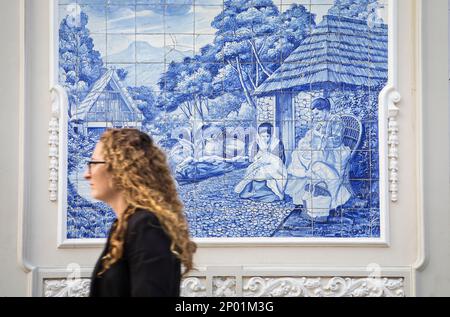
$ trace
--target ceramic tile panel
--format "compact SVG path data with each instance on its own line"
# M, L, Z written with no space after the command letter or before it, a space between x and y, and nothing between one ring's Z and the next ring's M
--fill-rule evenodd
M94 146L102 132L108 128L134 127L148 133L166 153L194 237L203 238L222 237L371 238L380 236L378 95L388 80L388 32L385 1L366 0L145 0L59 0L59 80L69 94L67 238L104 238L115 215L107 205L91 198L89 185L83 176Z

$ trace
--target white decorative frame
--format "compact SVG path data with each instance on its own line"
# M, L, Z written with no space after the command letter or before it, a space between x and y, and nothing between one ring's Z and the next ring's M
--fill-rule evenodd
M380 268L374 265L366 268L351 268L353 269L327 268L291 267L286 268L272 267L221 267L215 266L199 268L198 272L192 273L181 281L180 292L181 297L313 297L411 297L411 272L409 268ZM36 296L49 297L86 297L89 293L91 269L69 265L68 269L60 268L43 268L39 270L37 283L35 289Z
M369 246L389 247L389 209L390 201L394 202L398 201L398 147L399 143L398 134L399 129L397 119L399 112L397 105L401 98L397 89L398 81L397 74L398 52L397 38L398 34L397 15L398 0L388 0L388 24L389 28L388 39L388 83L379 95L379 147L380 179L380 238L374 238L265 238L196 238L195 241L202 247L224 247L245 246L249 247L282 246ZM68 100L64 88L58 84L58 33L57 12L58 0L53 0L50 9L51 24L50 35L51 50L50 59L50 91L52 95L52 117L49 124L49 199L58 204L58 235L57 240L58 248L99 247L104 245L106 239L67 239L67 127Z

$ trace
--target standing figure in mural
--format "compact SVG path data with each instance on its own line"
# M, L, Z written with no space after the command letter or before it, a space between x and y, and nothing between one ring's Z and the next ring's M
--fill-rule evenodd
M344 129L339 116L330 116L330 110L331 106L329 100L324 98L317 98L311 103L312 119L312 127L298 143L297 147L292 154L292 161L288 167L288 182L286 188L286 194L292 197L294 204L298 206L303 205L310 216L319 217L327 216L330 211L350 200L351 194L342 181L347 177L345 167L351 155L351 149L343 144L343 133Z
M258 128L258 132L256 138L256 142L253 146L253 152L257 154L251 160L252 162L247 169L243 180L236 185L235 191L242 198L250 199L265 202L271 202L284 199L284 193L287 177L287 171L284 164L285 160L284 146L280 140L273 135L274 130L272 124L268 123L263 123Z
M148 135L136 129L109 129L101 137L95 148L92 158L89 162L85 177L91 185L91 194L93 198L100 200L111 206L117 217L110 230L105 247L94 269L91 283L90 296L96 297L115 296L180 296L181 264L185 267L185 273L193 268L193 256L196 246L189 236L188 227L178 195L164 154Z

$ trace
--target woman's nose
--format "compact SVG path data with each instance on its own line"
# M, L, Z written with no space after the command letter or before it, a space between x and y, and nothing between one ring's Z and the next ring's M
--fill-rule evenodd
M88 169L86 169L84 173L84 178L86 179L90 179L91 177L91 175Z

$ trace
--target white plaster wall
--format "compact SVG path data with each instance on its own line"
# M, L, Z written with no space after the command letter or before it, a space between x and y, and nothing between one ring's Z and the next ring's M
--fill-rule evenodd
M449 91L448 100L448 115L449 125L448 127L449 153L450 156L450 21L450 0L448 0L448 7L447 32L447 39L448 39L447 43L448 55L447 53L448 61L448 73L447 77L448 81L448 93ZM449 184L450 182L450 172L449 174ZM449 170L450 168L450 159L449 161Z
M424 70L423 76L424 92L424 116L423 120L424 130L424 154L425 191L424 200L426 220L426 245L429 261L423 272L418 275L418 296L450 296L450 221L449 150L449 134L448 69L448 2L444 1L433 1L433 5L424 6Z
M400 1L399 76L399 91L402 95L400 118L400 201L391 207L391 244L390 248L370 247L281 247L245 248L200 248L195 261L200 266L283 266L316 268L329 267L350 271L352 267L363 268L370 263L377 263L386 268L404 268L413 264L418 256L419 243L416 217L417 203L412 194L417 190L416 127L415 77L413 5L416 1ZM56 249L57 206L48 200L48 123L50 118L49 73L49 10L47 1L27 1L32 14L29 18L28 38L32 53L27 69L29 75L27 113L29 120L27 127L29 170L26 186L30 189L28 204L28 239L24 240L28 253L24 255L31 264L46 268L64 268L70 263L78 263L84 267L92 267L101 249ZM424 54L429 60L424 66L424 82L427 92L424 96L426 103L433 106L426 109L424 119L426 153L437 153L441 155L426 155L425 181L425 200L430 263L419 276L418 295L441 295L449 293L448 253L450 246L448 211L449 202L448 175L448 131L448 107L438 107L447 103L446 82L440 83L441 73L445 72L442 78L446 81L446 48L436 49L446 43L447 34L441 31L444 23L447 28L447 0L424 1L426 50ZM3 47L0 53L0 65L3 75L0 79L1 128L0 183L1 210L0 233L0 296L26 295L27 285L26 275L21 270L16 262L17 218L19 202L17 196L18 181L19 61L19 0L0 0L0 33Z
M2 69L0 79L0 198L0 296L18 296L26 294L26 282L25 275L17 264L16 248L17 242L18 178L18 149L19 121L19 37L19 1L5 0L0 0L0 40L1 44L0 63Z

